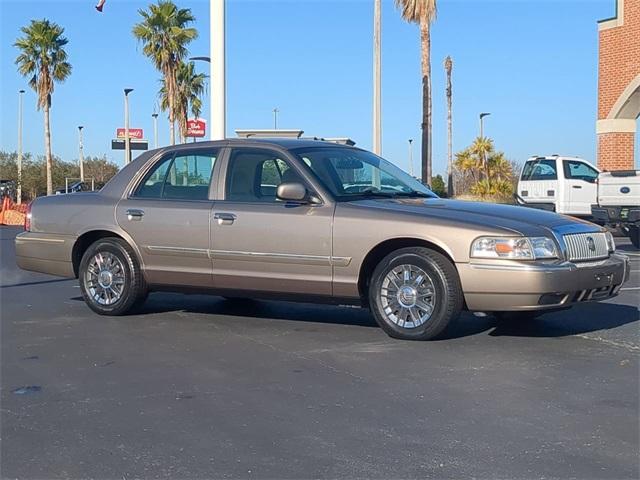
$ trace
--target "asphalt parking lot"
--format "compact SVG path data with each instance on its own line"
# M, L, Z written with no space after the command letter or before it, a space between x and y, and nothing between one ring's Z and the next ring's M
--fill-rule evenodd
M366 310L268 301L235 303L216 297L153 293L141 314L119 318L98 317L83 304L76 282L17 270L12 240L18 229L0 226L1 240L1 478L424 478L639 478L639 462L640 252L633 251L627 240L617 239L621 249L631 255L632 275L620 296L608 302L581 305L569 311L548 314L531 323L497 323L492 317L476 318L466 313L441 341L406 342L390 339L376 326Z

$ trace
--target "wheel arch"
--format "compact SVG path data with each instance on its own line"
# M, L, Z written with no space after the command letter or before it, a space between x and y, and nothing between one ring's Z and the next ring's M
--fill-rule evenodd
M78 278L80 263L84 254L89 247L91 245L96 241L103 238L118 238L126 242L131 247L135 254L141 270L144 273L143 265L140 253L131 238L123 232L120 232L106 228L96 228L85 231L78 236L72 248L71 256L74 274Z
M376 245L368 252L360 266L358 277L358 289L361 299L366 302L371 275L378 264L383 258L393 251L409 247L423 247L431 249L438 252L448 259L457 270L454 259L450 251L442 246L431 241L419 238L405 237L395 238L386 240Z

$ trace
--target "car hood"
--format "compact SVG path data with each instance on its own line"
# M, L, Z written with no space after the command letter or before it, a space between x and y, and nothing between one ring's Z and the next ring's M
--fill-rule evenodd
M525 235L532 235L560 227L564 228L574 226L582 228L586 226L592 226L594 230L599 230L597 226L585 221L547 211L526 207L478 202L440 199L438 198L382 199L370 199L353 202L362 206L418 215L424 217L431 217L492 228L504 229Z

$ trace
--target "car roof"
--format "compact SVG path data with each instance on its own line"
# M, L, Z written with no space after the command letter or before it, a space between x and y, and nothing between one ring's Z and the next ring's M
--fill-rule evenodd
M204 147L209 146L213 147L228 146L273 146L288 149L319 147L356 148L348 145L312 138L282 138L274 137L272 138L263 137L259 138L231 138L223 140L205 141L194 143L189 143L163 148L168 151L175 150L189 149L195 147Z

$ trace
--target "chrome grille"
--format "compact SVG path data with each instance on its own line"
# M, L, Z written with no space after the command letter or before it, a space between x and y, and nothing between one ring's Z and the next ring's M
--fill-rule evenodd
M568 234L563 236L567 249L568 260L573 261L586 261L607 258L609 253L606 234L602 232L597 232L593 233L588 233Z

